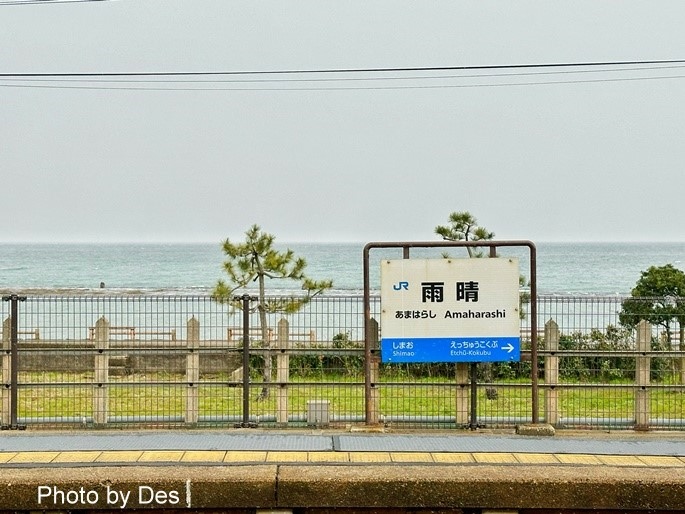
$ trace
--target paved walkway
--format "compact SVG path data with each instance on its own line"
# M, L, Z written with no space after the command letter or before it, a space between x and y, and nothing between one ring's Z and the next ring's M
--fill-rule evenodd
M561 434L551 437L535 437L501 433L469 433L453 432L427 435L423 433L356 433L331 431L283 432L248 429L236 429L225 431L173 431L21 432L0 432L0 467L58 466L167 465L218 465L267 463L368 464L495 464L512 465L523 464L658 467L685 467L685 433L613 433Z

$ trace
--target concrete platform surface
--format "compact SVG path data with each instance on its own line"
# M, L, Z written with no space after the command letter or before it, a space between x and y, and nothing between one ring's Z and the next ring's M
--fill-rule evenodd
M113 431L56 432L36 431L0 431L0 510L43 510L151 508L156 509L341 509L453 509L513 509L625 509L674 511L685 509L685 433L558 433L553 437L529 437L506 432L366 433L330 430L282 431L255 429L229 429L225 430Z
M373 433L314 430L308 431L278 431L258 429L231 429L224 430L112 431L75 432L71 431L0 431L0 466L62 464L127 464L138 463L179 464L193 463L218 464L249 462L350 462L427 462L498 463L503 464L541 462L560 464L575 463L591 464L630 463L634 465L685 465L685 433L583 432L560 433L553 437L533 437L504 432L442 432L437 434L415 433Z

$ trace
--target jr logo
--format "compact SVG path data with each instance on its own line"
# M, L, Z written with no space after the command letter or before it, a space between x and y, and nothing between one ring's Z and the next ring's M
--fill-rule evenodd
M399 291L403 289L406 290L408 290L409 284L410 283L405 281L401 281L397 284L393 285L393 289L397 291Z

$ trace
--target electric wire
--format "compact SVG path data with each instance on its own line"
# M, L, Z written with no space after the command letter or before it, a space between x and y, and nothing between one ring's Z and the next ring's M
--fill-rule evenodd
M406 85L388 86L360 86L300 87L200 87L178 87L164 86L160 87L136 86L127 86L115 85L111 86L91 85L18 84L8 84L0 82L0 87L5 88L94 90L149 91L280 91L326 91L381 90L412 90L474 88L482 88L526 86L558 85L646 81L684 79L685 75L665 75L663 76L590 79L547 81L538 81L491 83L463 84Z
M105 2L113 1L111 0L0 0L0 6L34 5L39 4L46 5L55 4L78 3Z
M439 89L501 87L646 81L683 79L685 75L664 75L567 79L563 80L517 81L481 83L413 84L397 84L397 81L426 81L483 78L509 78L596 73L617 73L679 69L685 67L685 60L652 60L648 61L628 61L465 66L382 68L359 68L243 71L117 72L83 73L0 73L0 87L6 88L153 91L330 91L363 90ZM383 81L392 85L352 86L341 85L280 87L284 84L348 83L352 81L358 82ZM477 73L455 74L436 74L445 71L472 71ZM250 87L223 87L224 84L257 84ZM175 84L193 84L193 87L179 87ZM274 87L265 87L261 84L274 84ZM283 78L294 75L302 78ZM313 76L320 73L326 78ZM415 75L428 72L432 75ZM370 74L377 76L357 76Z
M299 79L281 78L259 79L216 79L210 80L164 79L164 83L182 84L243 83L285 83L352 82L426 80L434 80L476 78L520 77L562 75L598 73L623 73L627 71L647 71L680 69L685 68L685 65L661 66L633 67L626 69L603 69L567 70L540 72L487 73L452 75L417 75L386 77L348 77L326 78L307 78ZM120 78L87 80L82 78L3 78L4 81L39 82L63 82L68 83L83 82L151 84L160 83L160 80L138 79L124 79Z
M211 71L123 72L78 72L56 73L0 73L0 78L73 77L96 77L100 78L109 77L147 77L151 76L158 77L227 75L273 75L296 74L328 74L425 72L462 71L485 70L553 68L616 66L645 65L666 65L685 64L685 59L671 59L669 60L642 60L624 61L540 63L491 65L437 66L413 67L385 67L363 68L333 68L311 69L236 71Z

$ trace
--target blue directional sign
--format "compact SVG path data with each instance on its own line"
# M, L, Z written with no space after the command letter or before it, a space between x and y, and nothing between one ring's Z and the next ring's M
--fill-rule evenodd
M520 337L506 337L488 338L477 337L475 338L382 338L381 353L383 362L392 363L467 362L487 362L520 361Z
M385 260L381 262L381 360L386 363L435 362L488 362L520 360L520 339L519 280L518 260L513 258L489 258L485 259L417 259Z

